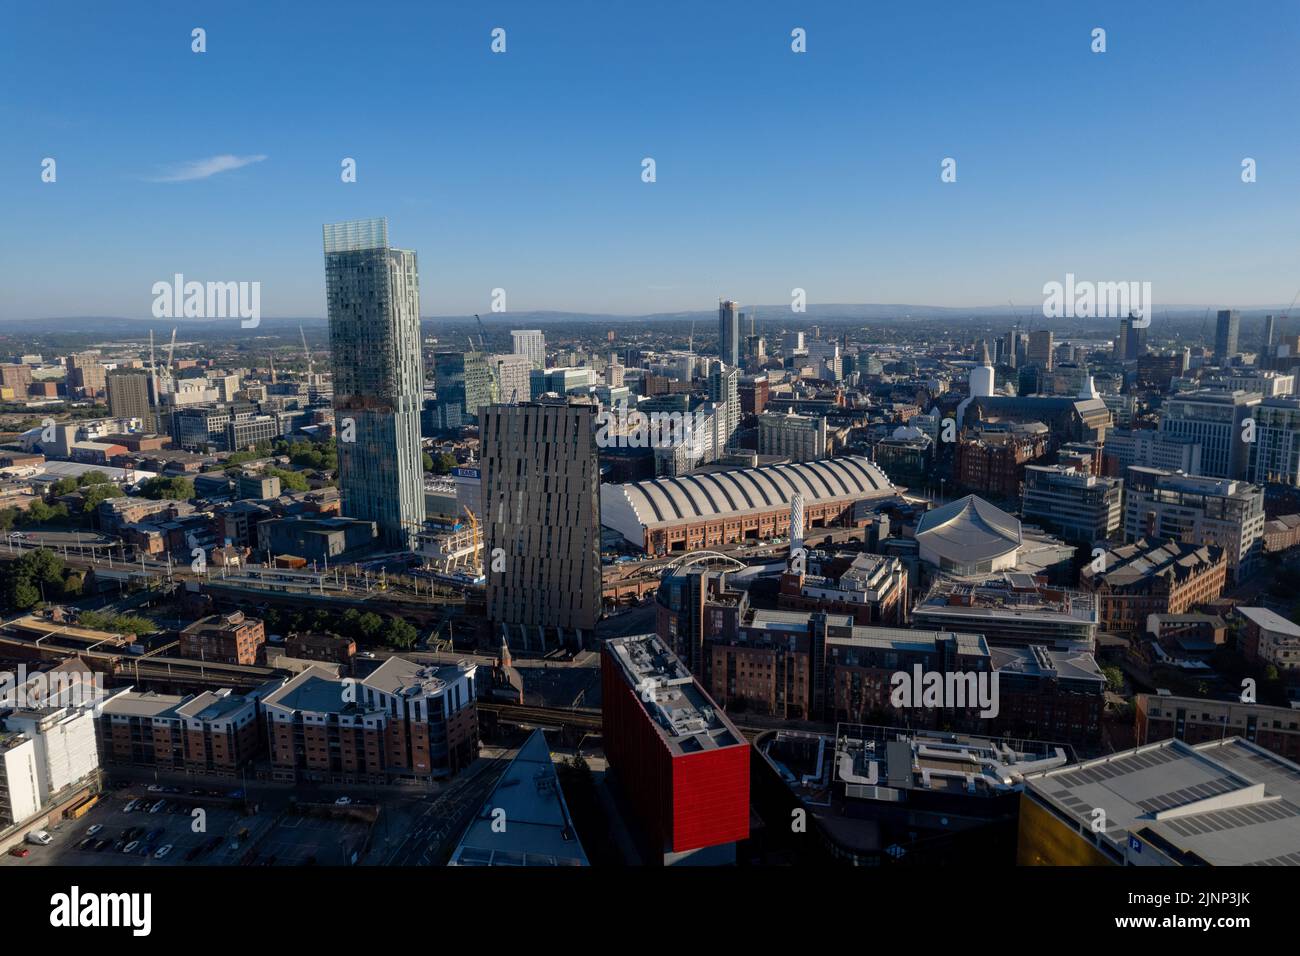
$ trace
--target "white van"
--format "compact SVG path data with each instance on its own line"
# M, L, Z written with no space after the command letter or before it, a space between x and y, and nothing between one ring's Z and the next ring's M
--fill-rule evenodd
M46 831L40 830L27 833L25 838L28 843L40 846L49 846L53 841L51 835Z

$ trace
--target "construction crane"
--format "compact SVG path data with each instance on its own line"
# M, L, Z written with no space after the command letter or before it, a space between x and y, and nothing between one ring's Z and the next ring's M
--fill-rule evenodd
M176 342L177 328L173 327L167 353L166 368L169 379L172 375L172 371L173 359Z
M475 314L475 318L478 324L480 331L480 335L479 350L486 353L485 342L485 336L486 330L483 322L478 314Z
M307 376L309 384L313 373L313 363L312 354L308 346L305 336L305 332L301 323L299 329L304 351L307 368Z
M469 521L471 529L471 536L472 558L475 564L478 575L483 573L483 563L481 558L480 535L478 520L472 511L468 506L462 506Z

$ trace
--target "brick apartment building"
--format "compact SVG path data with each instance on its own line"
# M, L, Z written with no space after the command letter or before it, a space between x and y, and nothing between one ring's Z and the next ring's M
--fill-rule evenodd
M340 679L321 667L309 667L264 698L263 707L273 779L347 783L385 783L401 781L421 781L454 775L474 760L479 752L476 703L477 665L422 665L395 656L361 680Z
M249 665L256 664L266 636L264 624L260 619L248 617L240 610L229 613L213 615L201 619L183 630L180 635L180 652L183 657L218 663Z
M234 777L260 753L256 698L224 689L183 697L129 689L115 694L104 703L96 724L101 763Z
M285 642L285 652L291 657L306 660L340 664L346 666L351 666L357 652L356 642L350 638L314 632L298 632L289 634Z
M1200 546L1168 540L1140 539L1132 543L1110 547L1083 568L1080 575L1080 588L1096 596L1099 628L1104 631L1123 633L1145 632L1150 615L1181 615L1190 608L1213 601L1223 593L1227 575L1227 558L1223 548L1207 545Z

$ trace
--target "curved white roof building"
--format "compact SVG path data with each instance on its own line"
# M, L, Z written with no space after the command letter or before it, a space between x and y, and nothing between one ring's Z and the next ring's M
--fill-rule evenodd
M806 528L850 523L853 505L858 501L887 498L897 491L875 463L860 457L844 457L800 463L701 473L601 487L601 523L654 554L787 534L794 495L803 495Z
M1008 570L1015 567L1022 540L1020 520L974 495L968 496L928 512L918 521L915 535L921 560L951 574L966 575Z

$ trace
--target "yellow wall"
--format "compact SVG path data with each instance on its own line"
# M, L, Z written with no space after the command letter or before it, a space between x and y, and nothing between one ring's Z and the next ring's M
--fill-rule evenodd
M1114 865L1112 861L1068 825L1022 792L1020 796L1017 849L1017 864L1023 866L1091 866Z

